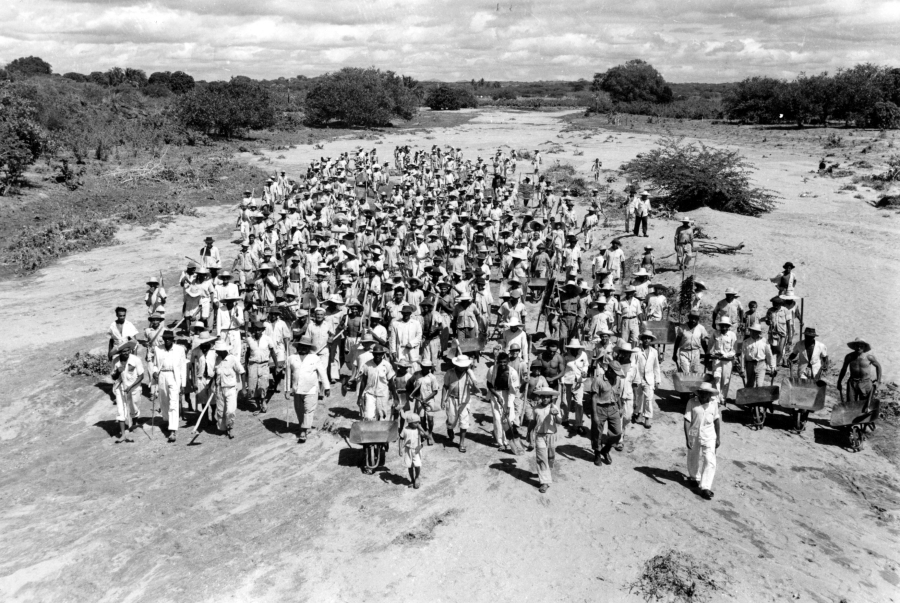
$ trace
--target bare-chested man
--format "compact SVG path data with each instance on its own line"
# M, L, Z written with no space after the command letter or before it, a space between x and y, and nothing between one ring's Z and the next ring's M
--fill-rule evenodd
M844 361L837 380L837 388L841 390L843 380L849 368L849 378L847 384L845 403L850 403L862 399L867 401L862 410L866 413L869 398L874 386L880 383L882 376L882 367L871 351L871 346L862 339L858 338L847 344L853 351L845 356ZM872 381L871 366L875 366L875 379Z

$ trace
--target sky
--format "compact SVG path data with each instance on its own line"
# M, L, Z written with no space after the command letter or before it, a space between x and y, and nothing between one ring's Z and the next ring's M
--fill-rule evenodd
M671 82L730 82L754 75L791 78L800 72L830 72L862 62L900 65L900 0L506 0L499 2L472 0L327 0L3 0L0 4L0 63L31 54L49 62L56 73L104 71L114 66L140 68L147 72L183 70L199 79L214 80L239 75L266 79L301 75L314 76L346 66L374 66L425 80L569 80L585 78L636 57L648 61Z

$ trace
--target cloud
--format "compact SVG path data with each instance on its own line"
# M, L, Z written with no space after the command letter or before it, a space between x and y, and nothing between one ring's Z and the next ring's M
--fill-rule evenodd
M323 3L284 0L34 0L0 4L0 62L28 55L42 56L59 72L104 70L116 65L141 68L147 71L182 69L202 79L223 79L239 73L264 78L325 73L347 65L384 67L423 79L570 79L585 77L635 57L649 61L670 81L731 81L755 74L790 77L799 72L831 71L858 61L897 63L900 2L894 0L753 0L741 3L730 0L629 0L564 0L523 1L457 0L448 3L429 0L332 0Z

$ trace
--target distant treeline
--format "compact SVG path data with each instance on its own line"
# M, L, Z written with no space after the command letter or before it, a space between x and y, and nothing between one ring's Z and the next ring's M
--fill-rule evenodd
M825 124L834 119L857 127L900 128L900 68L867 64L839 70L833 76L826 73L815 75L801 74L791 81L761 76L748 78L736 84L724 99L725 110L729 118L752 123L768 123Z

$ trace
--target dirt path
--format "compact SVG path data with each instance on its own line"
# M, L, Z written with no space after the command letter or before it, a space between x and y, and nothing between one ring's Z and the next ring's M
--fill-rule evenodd
M158 231L126 231L121 245L73 257L25 282L0 284L0 307L9 335L0 345L3 423L0 482L0 596L6 601L383 601L641 601L629 588L647 559L668 548L692 554L716 568L721 587L713 601L888 601L900 599L900 478L894 465L871 448L850 455L821 412L800 437L789 434L785 415L775 415L762 432L747 430L745 413L727 409L713 502L703 501L679 481L685 462L680 400L663 384L654 429L631 428L612 466L594 467L587 439L559 437L553 487L547 495L537 494L533 456L501 455L491 446L490 406L477 403L471 447L464 456L441 440L425 450L424 485L418 492L407 489L405 471L392 448L386 471L367 477L358 471L359 451L343 441L354 415L352 402L335 395L316 414L318 429L303 447L286 430L283 400L277 399L266 416L240 411L233 442L204 432L191 448L184 429L177 446L166 445L158 430L137 431L135 444L112 444L114 410L101 386L59 375L58 355L103 344L112 307L123 302L138 313L145 274L161 268L174 285L183 261L207 233L226 241L232 215L212 208L203 221L184 217ZM736 285L746 301L767 299L774 289L761 278L774 275L785 258L797 263L809 314L837 359L852 336L868 336L891 376L895 373L897 323L879 317L898 281L897 221L833 191L836 181L801 180L811 160L795 152L763 158L747 153L761 169L757 179L786 198L778 211L759 220L696 211L697 221L722 242L745 242L752 256L702 258L698 272L714 292ZM564 133L556 115L492 112L454 130L385 136L378 147L385 161L398 141L422 146L449 141L472 157L489 155L504 140L524 149L552 139L568 149L558 156L584 170L596 153L610 167L649 147L649 135L593 136ZM296 149L274 163L290 171L321 155L332 155L373 141L339 140L320 149ZM665 255L675 224L653 221L650 240ZM896 437L895 430L878 430L874 444ZM624 240L630 251L646 240ZM820 197L798 197L806 189Z

